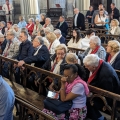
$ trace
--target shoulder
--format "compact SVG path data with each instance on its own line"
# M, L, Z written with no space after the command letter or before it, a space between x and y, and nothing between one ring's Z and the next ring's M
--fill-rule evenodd
M101 51L105 51L104 47L102 46L100 46L99 50Z
M83 84L79 83L78 83L74 85L71 92L75 94L83 94L85 90L84 91L84 87Z
M120 53L119 53L116 58L116 59L120 60Z
M47 50L49 49L45 46L47 45L41 45L43 46L39 49Z

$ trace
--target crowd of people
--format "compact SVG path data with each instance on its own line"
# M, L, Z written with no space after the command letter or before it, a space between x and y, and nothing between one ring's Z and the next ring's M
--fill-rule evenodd
M68 33L68 24L65 20L65 16L60 16L58 22L55 27L51 23L51 18L47 17L42 12L41 19L36 18L35 20L31 18L26 22L23 16L19 17L19 24L14 24L10 21L5 22L3 21L0 22L0 55L4 57L16 60L19 63L13 65L14 69L14 73L15 81L19 84L23 85L23 78L20 73L21 69L24 64L29 64L33 66L47 70L56 74L62 75L61 82L61 88L55 87L60 83L56 78L52 81L48 78L49 79L47 84L50 91L56 91L60 96L60 100L64 102L72 100L72 106L70 110L68 110L69 116L69 120L85 120L86 116L94 120L106 120L106 118L98 111L102 109L103 103L98 99L94 99L94 106L91 106L89 99L91 95L88 88L88 84L89 84L102 89L119 94L120 88L120 82L115 70L120 70L119 58L120 56L120 44L117 40L113 40L109 41L106 49L101 45L101 41L99 37L95 35L95 31L91 29L87 30L85 38L81 37L81 30L85 30L85 19L84 15L80 12L78 8L75 8L74 11L75 15L73 17L73 26L72 37L67 44L66 37ZM92 5L86 15L88 22L92 24L92 27L103 29L108 22L108 14L103 5L104 4L100 4L98 10L94 11ZM114 3L111 3L111 7L112 11L110 17L110 27L108 30L108 34L116 35L120 35L119 18L119 12ZM37 92L38 92L39 88L39 80L36 80L36 74L32 73L30 77L27 80L27 87ZM9 66L12 64L3 60L2 63L2 76L9 79ZM61 120L65 120L66 114L64 113L58 115L44 107L43 112L53 116L55 118ZM5 109L4 115L5 117L8 112L10 115L13 108L14 96L9 102L12 106L7 105L8 109L7 113ZM67 47L79 48L85 50L83 53L80 52L77 54L72 51L68 51ZM43 84L43 95L47 96L47 92ZM37 73L39 77L45 78L47 76L43 75L41 77L41 73ZM112 106L111 100L107 99L108 105ZM2 78L0 78L0 83L7 85L4 83ZM2 101L5 101L6 97L2 94L3 98ZM13 97L13 93L10 89L9 91ZM26 71L30 73L30 70ZM1 117L1 112L0 113L0 119Z

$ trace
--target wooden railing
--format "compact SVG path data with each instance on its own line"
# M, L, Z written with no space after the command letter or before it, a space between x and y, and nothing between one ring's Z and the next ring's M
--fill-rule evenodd
M25 118L26 118L27 113L25 111L26 109L32 111L32 113L35 119L35 115L37 115L39 116L39 120L45 119L48 120L53 120L54 118L50 117L52 116L47 115L40 110L42 110L44 106L43 105L43 101L45 98L44 96L40 95L37 93L31 90L16 83L11 79L12 80L5 79L12 88L13 89L17 100L19 104L21 109L20 110L20 119L23 120ZM94 98L99 98L104 102L103 111L104 111L108 110L111 116L111 120L115 120L119 112L117 110L117 101L119 101L120 103L120 95L104 90L93 86L89 85L89 88L92 93L95 93L90 97L90 101L91 105L94 105ZM31 71L40 72L49 76L50 77L54 78L58 78L60 82L60 80L62 76L54 74L48 71L43 70L39 68L37 68L26 64L24 65L25 69L28 69L28 67ZM3 60L11 62L13 64L17 64L18 62L11 59L10 59L0 56L0 61ZM113 100L113 105L111 106L109 106L106 100L106 98L109 98ZM0 73L2 70L2 66L0 62ZM27 75L29 74L25 74L23 75ZM23 77L27 78L26 76ZM11 70L10 72L12 72Z

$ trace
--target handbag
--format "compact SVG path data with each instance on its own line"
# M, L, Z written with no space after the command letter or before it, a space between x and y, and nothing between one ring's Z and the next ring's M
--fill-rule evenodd
M46 98L44 101L44 108L45 108L52 111L53 112L58 115L62 113L64 113L68 111L70 109L71 109L73 103L71 102L73 101L67 101L63 102L57 99Z

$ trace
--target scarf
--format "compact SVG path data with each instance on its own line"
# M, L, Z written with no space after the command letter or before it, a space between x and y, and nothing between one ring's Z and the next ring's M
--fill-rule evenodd
M89 89L86 82L85 82L78 76L73 82L69 84L66 82L65 89L66 87L66 94L70 93L72 90L72 89L74 86L75 85L78 83L84 84L83 85L85 90L85 94L88 95L89 93Z
M107 62L111 63L110 62L111 58L112 58L110 54L109 54Z
M92 51L90 54L95 54L97 52L100 47L101 46L98 46L93 50Z
M99 64L97 68L92 74L89 78L87 82L89 85L90 81L91 83L92 81L95 77L97 73L103 62L103 60L101 58L99 61Z
M8 11L10 11L9 3L8 5L7 3Z

